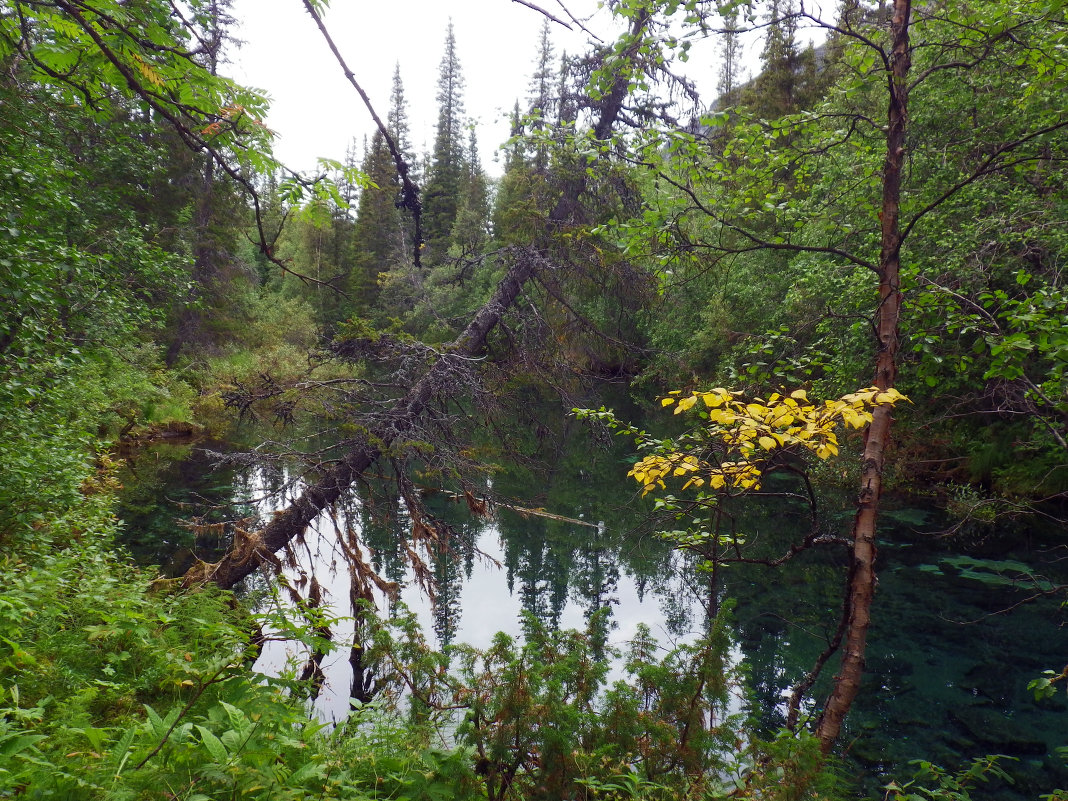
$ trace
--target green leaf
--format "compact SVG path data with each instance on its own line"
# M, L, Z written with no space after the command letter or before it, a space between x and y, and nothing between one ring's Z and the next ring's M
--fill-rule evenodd
M164 721L152 707L146 704L144 707L148 718L149 728L156 737L162 738L167 734L168 726Z
M320 778L326 775L326 765L316 762L309 762L295 772L289 777L289 781L296 786L304 783L311 779Z
M22 751L32 747L39 741L47 739L45 735L22 734L0 740L0 757L9 758Z
M226 765L229 761L229 755L225 747L216 735L206 728L198 724L196 727L200 733L202 742L209 753L216 762L221 765Z

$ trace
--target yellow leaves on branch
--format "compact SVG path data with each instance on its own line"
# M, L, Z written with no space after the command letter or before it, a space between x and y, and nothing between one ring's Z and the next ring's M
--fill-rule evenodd
M165 80L155 67L148 62L137 53L130 53L131 58L137 71L141 74L142 78L154 88L158 90L164 88L165 84Z
M663 448L644 457L627 473L643 486L643 495L657 488L666 489L666 478L686 478L683 489L708 487L716 491L728 487L742 490L759 489L763 463L772 452L789 447L804 448L824 460L838 454L838 441L835 429L840 425L858 429L870 424L874 407L894 404L907 398L893 388L883 391L873 386L834 400L817 403L810 401L805 390L799 389L786 396L775 393L766 400L759 398L744 400L739 393L720 388L683 395L678 390L661 400L662 407L675 406L675 415L697 408L702 418L701 428L673 443L674 448ZM698 457L694 452L715 451L707 446L710 440L722 443L725 458L717 463Z

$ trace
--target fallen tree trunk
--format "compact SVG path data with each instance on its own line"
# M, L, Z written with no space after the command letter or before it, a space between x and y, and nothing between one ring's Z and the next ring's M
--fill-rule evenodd
M542 263L548 263L545 253L535 245L517 251L517 258L488 301L474 316L466 328L441 354L421 380L392 406L384 421L373 428L369 436L326 471L320 479L307 487L285 510L276 514L261 530L236 536L229 552L217 563L198 562L184 575L184 586L213 582L227 590L265 564L278 564L275 554L307 529L320 513L338 501L353 483L387 451L414 430L427 405L435 396L459 395L469 387L455 386L450 376L456 374L456 363L481 355L488 336ZM594 138L601 141L609 139L629 90L630 63L642 58L643 41L652 16L645 10L631 21L628 46L616 56L614 80L611 89L599 104L597 119L592 129ZM585 170L564 183L559 198L547 218L551 228L574 222L580 197L585 191L587 184ZM351 75L313 8L308 8L347 76ZM381 130L382 122L374 115Z
M486 343L487 336L518 296L523 285L532 275L539 260L537 252L520 252L514 264L498 285L492 297L475 315L463 332L446 348L421 380L404 396L394 403L385 419L365 441L328 469L320 479L306 488L285 510L275 515L262 530L237 536L229 552L217 563L199 562L185 574L185 586L210 582L228 589L257 569L261 564L273 562L275 553L304 531L324 509L337 502L362 473L375 463L384 452L413 432L420 416L435 395L463 392L464 387L452 386L451 376L456 374L457 363L480 355Z

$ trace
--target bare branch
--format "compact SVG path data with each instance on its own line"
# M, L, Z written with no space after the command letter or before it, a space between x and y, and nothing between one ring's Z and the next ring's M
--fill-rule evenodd
M555 16L551 13L537 5L527 0L512 0L512 2L517 3L533 10L543 15L550 20L557 23L570 30L572 30L571 25Z
M1034 159L1026 158L1007 163L999 163L999 159L1006 154L1039 137L1068 127L1068 119L1063 119L1058 122L1035 131L1014 141L999 146L968 176L962 179L946 190L936 199L914 214L911 219L904 227L901 237L902 241L907 238L918 221L944 203L964 188L987 175L993 174L1011 165Z
M568 18L581 30L598 43L602 43L603 40L591 31L589 29L582 21L575 17L562 0L557 0L557 2Z
M345 61L319 14L310 0L302 0L305 8L316 24L347 79L358 93L389 148L399 178L402 184L402 199L399 205L411 212L414 224L414 235L413 260L416 267L421 266L422 225L421 220L422 205L419 196L420 189L410 178L410 169L388 128L376 112L368 96Z
M723 217L698 198L694 189L678 181L662 171L657 171L658 177L686 194L697 210L714 220L725 228L738 234L752 244L746 246L733 248L720 245L707 245L708 248L726 253L741 253L759 250L777 250L801 253L818 253L837 256L859 266L878 272L877 266L871 262L842 249L829 246L808 246L785 242L773 242L758 235ZM649 167L654 165L635 161L634 163Z

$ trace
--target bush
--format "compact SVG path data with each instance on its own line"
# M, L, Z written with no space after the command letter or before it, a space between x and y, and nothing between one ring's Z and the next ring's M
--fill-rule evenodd
M85 541L29 561L8 556L0 565L0 679L0 797L83 799L213 799L398 798L458 798L470 773L465 754L430 750L424 737L394 722L383 721L376 707L368 706L332 734L308 714L293 681L263 677L248 670L251 617L238 611L231 595L216 590L172 591L108 551L106 538Z

